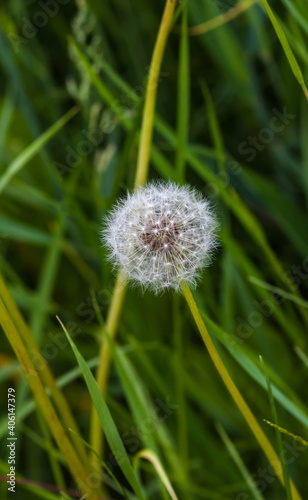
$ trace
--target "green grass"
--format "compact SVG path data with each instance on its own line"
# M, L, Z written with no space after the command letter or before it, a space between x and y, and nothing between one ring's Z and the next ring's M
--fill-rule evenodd
M3 3L0 18L0 272L5 284L0 286L3 313L0 322L9 337L14 338L13 350L1 329L0 396L1 475L7 475L7 387L17 389L16 429L17 433L16 470L19 480L14 498L18 500L75 498L74 466L68 462L72 447L77 453L86 472L93 454L90 443L91 399L98 409L105 439L104 456L96 460L105 464L101 498L213 500L289 500L293 496L270 471L267 460L229 394L202 343L183 297L169 292L158 297L128 287L118 319L116 337L110 339L105 327L116 278L99 239L101 219L121 195L134 187L148 71L165 2L72 0L59 7L56 15L45 14L46 25L30 28L44 9L34 1ZM295 484L304 500L308 495L307 468L308 413L306 392L307 362L307 323L308 245L307 228L308 164L307 53L308 7L306 0L259 1L228 21L223 17L214 27L205 23L197 36L190 29L234 8L236 1L184 0L177 6L160 71L149 176L193 185L211 199L220 222L220 247L212 266L205 271L194 295L203 320L227 369L276 452L286 458L284 477ZM35 404L31 383L22 375L14 350L26 348L34 364L39 363L33 342L38 343L52 373L39 369L40 381L52 390L56 379L74 419L72 427L60 396L49 397L71 444L69 451L57 448L57 433ZM109 347L113 359L106 393L101 397L94 380L102 337ZM11 498L4 480L0 482L0 499ZM288 435L266 424L264 419L288 430ZM69 341L55 317L59 316L69 334ZM40 391L39 405L48 400ZM16 310L16 304L25 319L26 327Z

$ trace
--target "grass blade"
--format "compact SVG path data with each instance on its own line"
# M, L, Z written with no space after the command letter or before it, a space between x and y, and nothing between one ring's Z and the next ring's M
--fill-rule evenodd
M180 45L179 58L178 83L177 115L177 134L178 146L176 152L176 164L178 179L181 182L185 179L185 152L188 135L189 109L190 93L189 61L189 42L187 29L188 17L188 2L186 1L183 7Z
M305 446L307 446L308 448L308 442L305 440L300 436L296 435L277 425L265 419L264 418L264 422L265 422L270 426L275 428L280 432L291 437Z
M293 53L286 36L280 24L278 19L271 8L267 0L261 0L261 1L279 39L289 63L294 75L301 86L306 97L308 100L308 92L302 72Z
M138 460L141 458L145 459L151 462L165 487L169 494L172 500L178 500L178 498L165 471L162 465L159 460L151 450L142 450L138 452L134 459L134 463L137 464Z
M263 496L260 492L249 472L246 466L237 450L236 446L233 443L224 429L220 424L215 425L231 457L237 466L247 485L252 495L255 500L264 500Z
M12 178L14 176L41 150L48 141L52 139L55 134L70 120L78 113L79 109L78 107L73 107L55 123L39 137L35 140L15 158L5 171L0 178L0 193L3 191Z
M108 443L115 457L117 457L118 464L126 478L140 500L146 500L136 474L131 464L128 456L119 433L109 410L101 393L100 392L94 377L90 369L74 343L60 319L58 317L58 320L71 346L83 376L96 409Z
M261 366L266 378L267 386L268 393L272 416L276 426L278 426L278 420L277 413L272 391L271 386L269 375L266 367L263 360L262 355L260 357ZM286 466L285 460L281 460L283 472L284 482L287 500L292 500L293 498L291 491L290 482L288 472ZM282 442L281 435L278 429L275 429L276 439L280 457L283 457L283 447Z
M39 408L40 409L59 448L66 460L67 465L70 470L73 477L83 493L90 494L89 499L97 500L98 498L95 492L88 486L87 479L87 473L72 446L62 425L50 400L47 395L39 377L38 373L33 364L18 331L6 309L1 297L0 299L0 318L2 327L22 367Z

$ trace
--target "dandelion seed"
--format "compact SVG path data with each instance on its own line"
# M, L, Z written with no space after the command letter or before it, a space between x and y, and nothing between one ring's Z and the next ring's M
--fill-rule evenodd
M187 282L190 286L194 286L202 268L209 264L213 251L217 247L215 233L217 222L213 215L208 201L203 198L192 188L171 183L156 182L139 189L122 200L114 207L106 221L102 234L102 238L110 252L110 258L116 267L122 267L127 279L158 292L168 288L179 290L183 281Z

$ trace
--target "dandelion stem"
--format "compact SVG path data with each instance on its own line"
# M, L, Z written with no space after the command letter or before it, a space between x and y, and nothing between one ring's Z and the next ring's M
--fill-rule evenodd
M152 143L155 109L157 89L161 65L168 34L171 26L173 13L176 5L176 0L166 0L165 6L152 57L146 89L145 102L144 106L137 163L135 179L135 188L144 185L147 179L149 167L151 144ZM122 273L120 272L117 277L112 299L106 321L106 328L111 339L115 337L118 323L124 298L126 287ZM104 342L102 337L102 342L99 357L99 363L96 378L100 390L104 394L106 389L110 367L111 357L110 347L108 342ZM92 460L96 464L100 463L97 456L102 456L103 451L102 434L101 425L94 407L92 411L90 433L90 444L97 454L92 454Z
M233 381L226 368L216 348L204 323L193 296L190 289L186 283L182 283L182 289L183 293L199 331L210 356L216 368L228 390L258 442L270 462L272 467L282 484L284 484L283 472L282 465L279 458L271 444L258 423L252 412ZM302 500L300 495L294 483L290 481L293 500Z
M135 181L135 188L145 184L148 174L151 147L153 132L156 98L157 90L162 59L165 48L167 38L170 28L173 14L176 3L176 0L167 0L165 6L152 57L147 83L141 130L139 151L138 152L137 167Z

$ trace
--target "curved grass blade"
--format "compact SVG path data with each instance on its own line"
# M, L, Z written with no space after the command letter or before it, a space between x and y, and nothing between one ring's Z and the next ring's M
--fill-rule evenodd
M141 457L151 462L161 480L169 494L172 500L178 500L178 498L165 471L162 465L159 460L151 450L142 450L138 452L134 459L135 465Z
M98 386L92 373L86 362L80 353L60 319L57 317L58 320L72 348L87 386L102 425L107 440L111 450L117 459L119 466L130 485L140 500L145 500L141 485L131 464L119 433L109 410L102 395L99 390Z
M302 72L293 53L286 36L277 18L271 8L267 0L261 0L265 10L270 20L279 39L289 63L294 75L301 86L306 97L308 100L308 92Z

